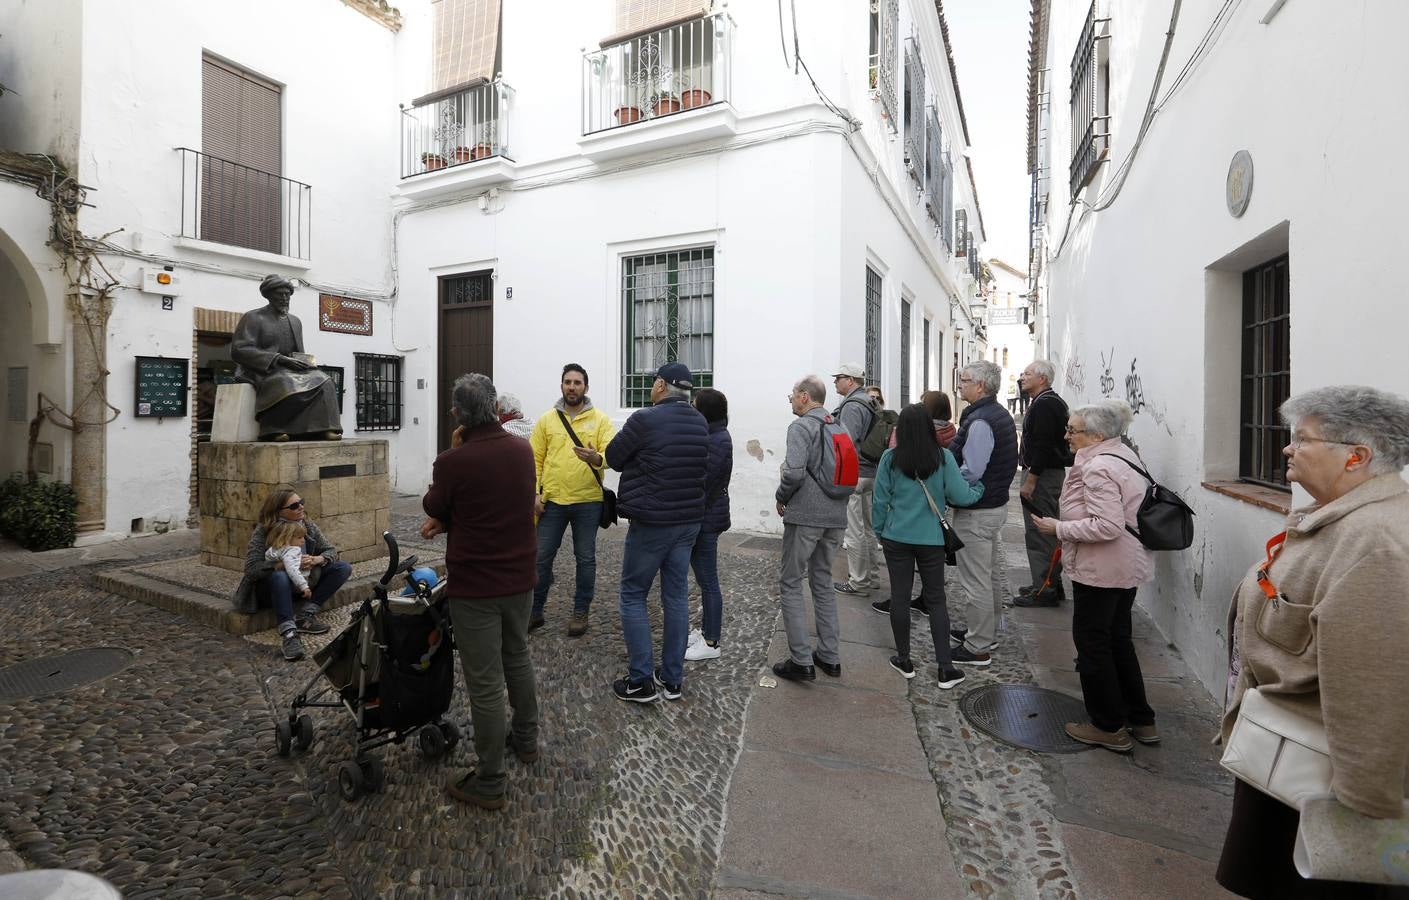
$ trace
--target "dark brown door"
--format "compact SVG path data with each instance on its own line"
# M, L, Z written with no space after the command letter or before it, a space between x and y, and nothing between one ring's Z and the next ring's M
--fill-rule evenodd
M439 282L440 306L437 401L439 405L438 450L448 449L454 422L451 413L451 393L455 381L460 375L475 372L493 377L493 288L492 272L486 270L467 274L441 277Z

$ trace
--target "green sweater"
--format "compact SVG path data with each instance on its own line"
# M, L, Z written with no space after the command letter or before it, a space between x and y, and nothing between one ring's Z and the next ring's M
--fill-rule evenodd
M942 546L944 542L938 519L932 510L918 481L905 475L893 465L894 449L885 452L878 464L872 503L873 528L880 538L907 544ZM955 458L949 450L942 448L943 464L924 481L940 513L944 511L945 505L968 506L978 501L984 492L981 484L971 486L962 476Z

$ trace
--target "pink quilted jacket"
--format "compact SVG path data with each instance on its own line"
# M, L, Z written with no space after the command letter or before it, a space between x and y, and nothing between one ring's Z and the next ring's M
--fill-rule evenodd
M1075 581L1095 587L1130 588L1150 579L1153 569L1153 555L1125 527L1132 525L1149 483L1125 462L1101 455L1112 452L1145 468L1135 453L1116 437L1077 451L1074 464L1067 472L1060 497L1060 521L1057 525L1057 536L1062 542L1062 562L1067 574Z

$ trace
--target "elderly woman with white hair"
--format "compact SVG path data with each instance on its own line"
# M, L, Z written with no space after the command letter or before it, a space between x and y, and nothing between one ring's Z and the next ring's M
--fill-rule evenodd
M521 401L515 395L506 393L499 395L497 402L498 417L501 425L506 432L526 440L530 438L534 425L534 420L526 418L523 414Z
M1290 398L1280 410L1292 433L1286 448L1287 478L1310 494L1312 505L1292 511L1285 531L1268 541L1267 556L1257 562L1238 587L1230 614L1231 682L1221 733L1226 745L1250 689L1275 708L1300 714L1324 727L1331 765L1330 791L1343 809L1324 819L1294 808L1240 780L1235 783L1232 815L1217 874L1220 885L1248 897L1407 897L1409 888L1301 877L1292 861L1299 826L1307 843L1315 843L1314 821L1350 822L1403 817L1409 770L1409 598L1409 487L1400 473L1409 462L1409 401L1395 394L1364 386L1328 386ZM1395 849L1372 852L1372 869L1389 861Z
M1108 400L1071 410L1065 431L1076 460L1068 471L1059 500L1059 518L1033 516L1034 527L1062 541L1062 557L1074 587L1072 633L1077 652L1077 668L1090 723L1066 723L1065 732L1075 740L1119 752L1130 752L1136 739L1143 743L1159 742L1154 713L1147 702L1140 665L1132 640L1132 610L1138 586L1152 576L1153 556L1126 527L1133 523L1148 486L1138 454L1121 440L1134 416L1125 401Z

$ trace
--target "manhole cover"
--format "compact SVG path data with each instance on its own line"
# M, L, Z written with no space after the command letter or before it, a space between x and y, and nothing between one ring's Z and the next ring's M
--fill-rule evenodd
M762 536L755 536L742 541L739 546L742 549L773 551L781 552L783 545L783 541L781 537Z
M1083 702L1062 693L1029 685L995 684L977 688L964 695L960 702L960 709L967 720L977 728L997 739L1016 746L1040 752L1069 753L1089 749L1088 745L1073 740L1064 733L1063 726L1068 722L1084 722L1088 719Z
M0 669L0 703L54 694L98 681L120 671L130 664L134 654L122 648L103 647L75 650L24 661Z

